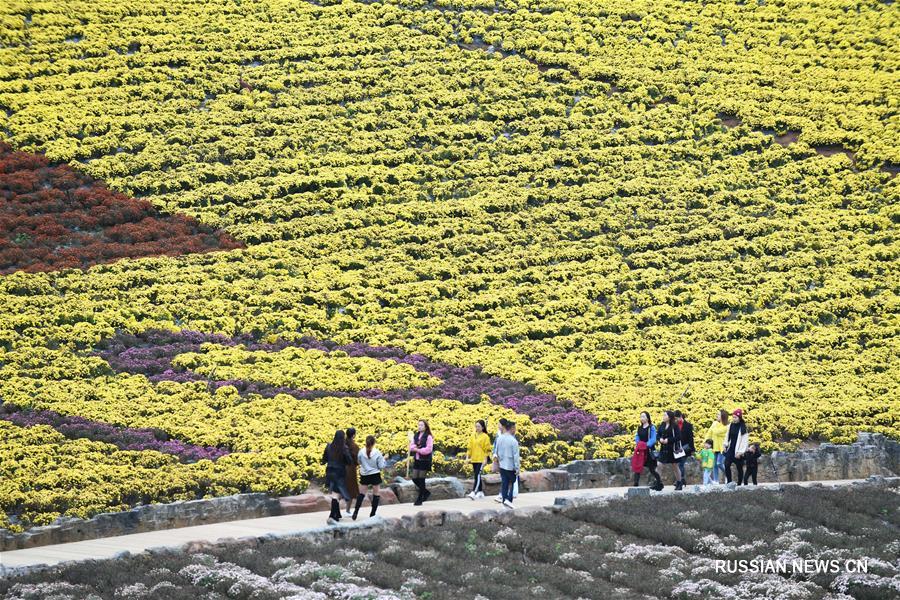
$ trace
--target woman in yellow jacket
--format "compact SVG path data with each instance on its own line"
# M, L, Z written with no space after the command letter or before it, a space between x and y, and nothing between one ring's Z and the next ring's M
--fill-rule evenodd
M474 426L474 433L470 438L466 458L472 465L474 476L474 482L472 492L468 494L469 499L484 498L482 478L482 472L491 456L492 446L490 438L486 432L487 428L484 420L478 420Z
M712 422L704 438L712 440L713 444L714 457L713 472L713 483L719 484L719 472L724 470L724 455L723 448L725 439L729 426L729 416L727 411L723 409L718 412L718 418Z

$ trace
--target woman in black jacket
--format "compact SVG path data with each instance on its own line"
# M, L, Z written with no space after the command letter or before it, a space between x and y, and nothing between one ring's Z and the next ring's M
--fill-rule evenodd
M664 464L670 464L675 480L675 489L680 491L683 487L678 464L679 461L674 456L676 449L681 447L681 440L680 433L675 421L675 417L673 411L665 411L657 431L657 440L660 445L658 462Z
M337 430L332 442L326 446L321 462L326 465L326 481L331 494L331 511L327 523L334 526L341 520L340 503L341 498L350 501L350 495L346 486L347 467L353 462L345 441L345 434L343 430Z

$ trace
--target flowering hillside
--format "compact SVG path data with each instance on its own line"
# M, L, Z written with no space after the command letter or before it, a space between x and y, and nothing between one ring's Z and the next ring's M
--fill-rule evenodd
M19 528L132 504L246 491L296 492L321 473L320 450L338 426L379 434L382 449L398 455L418 417L432 420L441 469L455 470L473 420L506 416L519 421L529 467L627 452L638 411L680 407L704 430L718 408L742 407L763 450L795 447L805 439L851 441L860 428L898 437L900 326L898 295L900 123L900 10L881 1L487 0L147 2L14 0L0 4L0 138L31 170L0 168L0 402L0 526Z

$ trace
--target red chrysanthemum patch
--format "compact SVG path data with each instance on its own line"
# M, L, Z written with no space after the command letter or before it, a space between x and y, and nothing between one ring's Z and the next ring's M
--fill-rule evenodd
M72 268L84 268L121 259L161 255L177 255L240 248L244 245L222 231L214 230L185 215L160 213L151 203L111 191L101 182L76 171L66 164L51 164L43 155L13 151L9 145L0 142L0 275L17 271L36 272Z

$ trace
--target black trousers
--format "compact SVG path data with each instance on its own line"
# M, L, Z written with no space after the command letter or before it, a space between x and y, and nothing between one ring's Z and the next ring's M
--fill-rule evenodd
M473 461L472 465L474 477L473 492L483 492L483 483L481 473L483 467L483 463L474 463Z
M745 473L743 479L743 485L748 485L748 481L752 478L753 485L757 485L757 476L758 464L748 465L747 464Z
M661 483L661 479L659 474L656 469L657 467L657 463L654 459L654 461L646 463L645 462L644 471L648 471L650 475L654 477L657 483ZM634 473L634 486L638 486L640 482L640 478L642 473Z
M740 486L744 481L744 458L737 459L734 455L729 453L725 458L724 466L726 478L726 484L732 481L731 465L736 464L737 475L736 482Z

